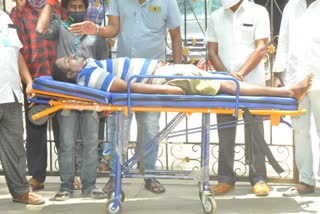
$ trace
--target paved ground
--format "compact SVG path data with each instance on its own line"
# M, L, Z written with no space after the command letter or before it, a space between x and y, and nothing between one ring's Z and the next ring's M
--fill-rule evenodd
M167 189L166 193L159 195L152 194L144 189L143 184L140 180L133 179L129 180L124 180L124 190L126 197L122 211L123 214L150 214L200 214L204 213L198 195L197 181L162 180L166 185ZM218 207L217 214L230 214L232 213L245 214L293 213L320 213L320 189L318 188L315 194L303 197L284 198L280 194L286 190L288 186L273 185L271 193L268 197L259 198L252 194L250 186L246 183L238 183L234 190L225 196L216 196L215 199ZM105 204L106 200L94 200L81 198L80 191L75 193L75 197L65 202L55 202L50 200L59 187L59 177L48 177L44 190L39 192L46 198L46 204L42 206L35 206L13 203L7 189L3 175L0 178L0 214L4 213L9 214L72 214L105 213ZM102 187L106 178L99 178L97 186Z

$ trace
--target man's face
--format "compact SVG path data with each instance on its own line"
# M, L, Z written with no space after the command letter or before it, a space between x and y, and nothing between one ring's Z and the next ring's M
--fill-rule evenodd
M67 8L67 12L84 12L86 10L85 5L83 0L70 0L68 3Z
M77 57L72 55L72 56L67 57L63 57L56 60L56 63L58 67L64 70L70 71L71 72L78 73L82 68L84 64L85 59L81 57Z

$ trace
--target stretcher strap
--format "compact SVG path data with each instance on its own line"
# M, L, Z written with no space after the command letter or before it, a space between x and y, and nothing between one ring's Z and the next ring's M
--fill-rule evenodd
M254 164L255 160L254 153L254 146L258 150L262 151L264 153L268 160L270 164L278 174L280 174L285 171L283 169L276 160L273 155L267 143L266 142L260 129L257 128L256 122L253 116L247 108L243 108L244 112L244 119L248 125L250 134L253 136L253 139L250 138L249 142L245 142L246 146L246 162L251 166L253 171L255 172Z

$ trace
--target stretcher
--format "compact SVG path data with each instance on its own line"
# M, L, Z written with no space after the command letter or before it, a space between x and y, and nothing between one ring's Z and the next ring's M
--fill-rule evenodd
M193 113L202 113L201 140L201 164L202 174L199 183L199 196L203 206L204 213L215 213L216 208L216 204L213 193L209 191L209 148L210 130L218 127L210 125L210 114L214 113L223 114L230 114L234 115L245 123L250 122L253 128L255 121L251 115L259 115L270 120L272 125L278 125L286 115L293 116L303 114L305 110L299 108L297 101L293 98L283 97L245 96L240 96L238 89L235 96L231 95L221 94L215 96L195 95L174 95L152 94L135 94L130 92L130 82L135 78L143 78L147 76L136 76L129 79L128 89L128 93L111 93L80 86L75 84L56 81L47 76L34 79L33 90L36 96L29 100L45 107L30 111L29 118L33 123L43 123L53 114L58 111L63 109L82 110L109 111L115 113L117 131L116 135L117 141L117 150L122 152L116 156L115 181L115 187L108 195L109 199L106 204L106 213L120 213L125 197L121 187L122 178L141 177L146 178L151 177L160 178L193 179L191 172L183 171L176 172L136 170L132 169L137 163L140 158L148 153L156 143L179 134L173 130L183 118ZM122 156L123 148L123 135L125 134L123 123L124 116L132 112L177 112L177 114L160 133L153 138L146 146L144 150L144 154L136 153L128 160L123 160ZM266 143L261 143L257 146L264 150L269 162L279 174L283 171L281 167L274 158ZM247 163L253 165L250 161L254 160L252 152L248 157L252 157ZM217 79L232 79L229 77L217 77ZM257 138L264 138L257 133ZM177 78L185 78L181 76Z

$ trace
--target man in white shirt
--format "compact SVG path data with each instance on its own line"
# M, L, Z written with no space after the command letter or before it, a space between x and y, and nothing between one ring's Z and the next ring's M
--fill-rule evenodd
M292 196L301 195L309 193L313 193L315 189L316 181L313 169L313 156L311 136L310 132L311 128L312 115L313 115L318 137L320 136L320 102L319 98L320 94L320 31L319 27L320 17L320 0L291 0L285 7L281 24L277 53L273 70L274 74L274 86L292 85L301 79L304 74L312 72L315 76L314 83L306 97L301 101L301 107L307 110L306 114L296 117L292 117L292 124L294 128L295 150L295 159L300 175L300 183L283 194L285 196ZM320 171L319 169L318 176Z
M21 84L20 75L26 86L26 93L31 97L32 80L26 64L22 55L19 51L22 45L18 37L16 29L9 17L4 11L0 10L0 95L0 157L4 173L7 183L9 191L13 198L13 201L27 204L40 205L45 203L41 196L29 190L30 187L26 178L26 154L23 143L23 130L22 105L23 95L21 91Z
M267 43L270 36L270 25L269 16L267 10L263 7L247 0L221 0L223 7L213 12L209 19L206 38L208 45L208 49L209 59L217 71L226 71L239 80L260 85L265 85L265 78L263 64L261 61L266 52ZM218 185L215 186L213 191L217 194L223 194L229 192L233 187L236 180L236 176L233 170L234 162L234 153L236 130L236 119L231 115L217 115L217 120L218 124L232 123L235 126L228 128L218 129L219 141L219 146ZM266 173L265 156L263 152L256 148L254 148L255 161L250 166L249 178L256 196L265 196L269 194L269 188L266 183L267 176ZM252 137L247 127L245 127L245 141L248 142ZM257 124L258 129L263 135L263 123L260 119Z

